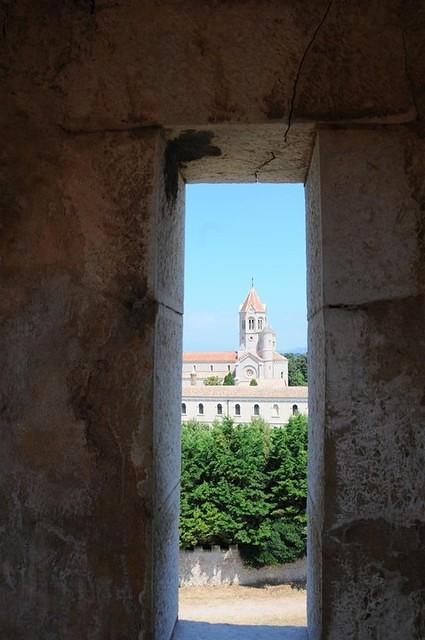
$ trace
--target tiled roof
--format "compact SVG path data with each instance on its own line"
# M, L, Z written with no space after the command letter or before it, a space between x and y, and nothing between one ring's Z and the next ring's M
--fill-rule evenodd
M287 359L286 357L279 353L275 352L273 355L273 359L276 361L282 361L280 360L286 361Z
M257 293L253 287L249 291L247 296L242 304L240 308L240 312L244 312L248 311L251 305L256 312L265 312L266 307L261 301Z
M195 386L187 385L183 386L182 393L182 398L230 398L234 399L239 398L250 398L254 399L269 398L283 398L303 400L308 401L308 387L296 387L260 386L245 386L241 385L227 386L223 385L211 386L200 384Z
M212 363L217 362L235 362L237 359L237 351L231 351L227 352L187 352L183 353L183 362L208 362Z

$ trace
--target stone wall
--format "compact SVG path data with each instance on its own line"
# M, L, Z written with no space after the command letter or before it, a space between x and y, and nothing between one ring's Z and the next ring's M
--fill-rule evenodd
M250 568L243 563L237 546L232 545L227 549L223 549L218 546L213 546L210 550L206 550L201 547L197 547L192 551L180 551L180 563L179 582L180 586L214 586L235 584L242 585L254 585L298 583L304 583L306 579L306 558L300 559L293 563L274 566L269 566L258 569Z
M183 182L307 181L308 218L310 399L309 576L309 635L312 640L425 639L424 595L425 481L424 320L425 316L424 55L425 7L419 0L371 0L367 3L260 0L208 2L89 1L7 0L1 3L2 145L0 180L2 294L0 302L1 539L0 638L169 640L177 614L177 547L181 344L183 297Z
M425 313L425 249L424 144L404 128L375 130L321 130L318 134L307 186L307 227L310 394L309 416L308 565L308 608L310 640L370 640L375 637L390 640L425 638L424 596L425 484L425 396L425 344L423 332Z

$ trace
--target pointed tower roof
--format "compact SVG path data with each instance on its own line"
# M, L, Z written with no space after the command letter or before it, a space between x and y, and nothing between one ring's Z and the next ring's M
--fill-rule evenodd
M262 303L256 291L252 285L244 301L240 307L239 312L247 312L251 307L257 312L262 312L264 313L266 309L266 305Z

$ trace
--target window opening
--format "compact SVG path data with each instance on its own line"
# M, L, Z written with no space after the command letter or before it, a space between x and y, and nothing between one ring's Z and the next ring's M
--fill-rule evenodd
M277 190L280 185L270 185L280 210L268 221L269 206L267 202L257 204L257 212L247 212L247 202L241 193L242 219L236 217L237 199L228 197L233 209L223 216L223 206L211 205L211 200L201 189L232 189L232 185L188 185L186 221L190 248L186 241L185 332L184 352L191 355L185 359L183 387L182 420L184 433L183 448L188 456L183 463L182 495L199 481L210 482L208 463L217 454L211 450L212 443L223 441L224 450L228 451L233 439L232 430L241 438L228 463L229 474L224 466L220 475L232 492L232 506L237 507L238 482L250 483L253 478L235 478L234 469L253 469L252 465L243 463L254 451L246 434L250 426L255 429L258 444L258 421L263 419L268 428L267 434L286 427L293 405L288 403L287 364L280 355L295 353L305 344L302 329L297 333L292 325L301 325L302 312L292 313L294 300L303 296L303 283L298 281L296 271L302 261L305 243L302 237L298 249L288 262L282 250L282 238L287 238L278 221L292 216L281 216L283 199ZM187 553L182 578L189 575L186 562L199 553L203 546L209 549L209 563L217 563L222 545L230 545L231 552L236 555L235 538L218 530L213 539L200 527L197 533L181 539L181 554ZM264 211L263 228L267 229L267 243L258 242L258 211ZM277 460L280 453L278 439L273 435L265 445L264 461L267 466L270 442L275 441ZM209 516L207 494L204 506L198 497L200 523ZM187 502L183 502L182 517L186 517L186 526L192 526L193 518ZM302 227L304 219L302 187L298 186L302 202L295 225ZM241 285L242 295L233 292L235 279L243 278L246 271L247 283ZM235 216L230 229L220 228L220 217L229 218ZM199 426L200 447L187 448ZM195 207L189 202L192 190L200 194ZM239 308L252 288L252 304ZM267 556L274 551L272 542L261 551ZM278 345L274 345L273 333L266 330L269 325L276 331ZM243 241L235 242L238 230L244 228ZM252 194L269 185L251 185ZM254 504L257 498L254 478L251 494ZM226 515L225 500L216 507ZM192 292L192 282L196 287L198 302ZM276 270L277 262L282 266L281 275ZM187 471L192 468L193 477L188 477ZM304 408L301 393L296 392ZM244 235L251 233L255 231L250 239ZM184 610L178 616L184 620ZM273 264L267 265L269 255ZM284 398L281 405L279 393ZM276 517L269 514L264 519ZM233 605L229 597L229 609ZM187 416L183 412L185 403Z

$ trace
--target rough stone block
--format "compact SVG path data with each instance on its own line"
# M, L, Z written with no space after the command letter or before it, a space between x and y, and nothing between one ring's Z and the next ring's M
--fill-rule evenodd
M6 578L1 584L0 636L7 638L118 638L155 638L156 616L161 615L160 628L170 633L175 621L176 589L163 588L170 604L159 609L153 603L153 584L165 578L164 570L154 576L155 549L161 544L161 555L177 556L177 515L154 523L153 510L158 507L155 442L164 447L170 472L178 473L178 446L172 445L178 439L180 412L176 380L169 371L178 370L181 348L181 315L157 301L163 290L158 272L164 266L175 273L172 288L176 307L182 300L181 215L173 212L174 203L163 209L165 143L159 130L151 128L141 133L60 134L60 139L46 137L35 152L34 148L25 156L25 141L18 136L6 179L14 182L19 198L11 201L1 240L6 290L14 294L2 298L1 356L2 428L3 438L0 492L3 503L1 548ZM166 584L177 584L178 568L170 563ZM175 221L170 238L159 226ZM169 406L162 414L155 411L156 400ZM170 362L162 367L155 354L167 361L165 351L170 352ZM21 170L22 162L29 162L28 173Z
M320 131L308 188L310 208L309 243L321 242L321 249L310 251L311 310L309 340L313 385L310 389L309 538L310 581L309 612L312 637L324 640L368 640L372 637L391 639L423 637L425 633L422 605L425 583L422 570L425 502L425 440L424 435L425 341L422 334L425 311L422 262L423 195L417 181L423 167L418 154L420 144L404 131ZM321 595L321 613L315 599Z

